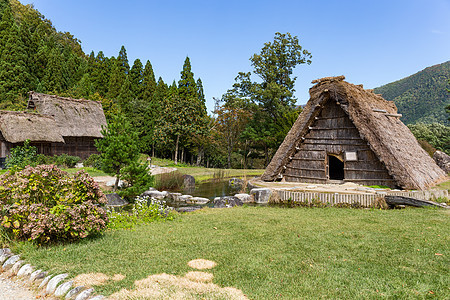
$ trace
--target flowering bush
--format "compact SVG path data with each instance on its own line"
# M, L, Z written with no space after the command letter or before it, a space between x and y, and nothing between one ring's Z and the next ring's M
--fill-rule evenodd
M136 225L164 219L168 220L172 220L174 216L170 209L171 208L166 205L166 201L156 200L148 196L137 196L132 206L130 211L123 210L121 211L115 211L113 210L109 212L109 218L110 222L108 227L112 229L131 229Z
M104 206L107 201L105 196L90 176L82 170L71 177L65 172L53 165L41 165L36 167L29 166L21 170L11 170L0 177L0 184L1 226L15 237L19 239L25 239L37 241L41 243L64 240L74 240L86 237L100 232L106 228L108 219Z

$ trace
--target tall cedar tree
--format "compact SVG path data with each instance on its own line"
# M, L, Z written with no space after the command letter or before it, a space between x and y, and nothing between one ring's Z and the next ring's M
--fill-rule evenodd
M132 93L133 91L134 98L140 98L140 97L142 93L143 73L143 66L140 60L141 59L136 59L133 64L133 65L130 70L129 77L131 85Z
M27 58L22 41L19 35L19 30L14 20L10 6L6 5L3 10L2 18L0 24L0 95L2 104L0 107L6 109L20 108L23 104L19 102L19 96L25 97L27 91L27 87L30 79L30 75L27 71Z

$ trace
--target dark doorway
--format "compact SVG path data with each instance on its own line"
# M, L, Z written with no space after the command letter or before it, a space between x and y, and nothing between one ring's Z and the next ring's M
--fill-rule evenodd
M343 180L344 178L344 163L336 157L328 154L329 177L330 180Z

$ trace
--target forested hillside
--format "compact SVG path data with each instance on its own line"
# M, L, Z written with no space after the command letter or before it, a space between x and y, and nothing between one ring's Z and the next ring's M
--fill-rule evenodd
M250 57L254 71L238 73L235 83L220 99L216 99L216 109L213 116L207 114L202 80L194 77L189 56L180 65L180 78L169 85L160 77L156 77L150 61L143 62L138 58L130 65L126 50L122 45L117 57L106 57L103 52L85 54L81 47L81 42L68 32L59 32L53 27L52 23L30 5L23 5L16 0L0 0L0 110L25 110L30 90L43 93L101 101L108 121L114 120L116 115L120 115L130 122L132 130L138 134L139 152L205 166L242 168L263 167L268 163L300 112L295 105L294 88L296 77L292 76L293 70L297 65L310 63L311 54L300 46L298 38L289 34L276 33L273 42L265 43L260 53ZM259 82L251 80L252 74L259 78Z
M402 120L405 124L426 123L440 123L445 125L449 125L448 116L445 109L450 103L450 94L448 94L450 74L450 61L429 67L417 73L403 79L382 86L375 89L375 93L380 94L387 100L394 101L400 113L403 114Z

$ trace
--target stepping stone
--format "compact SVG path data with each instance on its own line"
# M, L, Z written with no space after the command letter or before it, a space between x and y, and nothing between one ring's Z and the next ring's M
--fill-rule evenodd
M14 275L16 275L22 266L22 264L25 262L21 260L17 261L11 268L10 273Z
M53 275L47 275L49 276L45 277L38 287L39 289L44 287L48 282Z
M73 283L73 281L69 281L62 284L57 288L55 292L55 296L60 297L64 296L72 287Z
M71 290L66 294L65 299L69 300L70 299L75 299L76 296L84 289L86 288L83 286L78 286Z
M33 271L33 266L32 268L31 264L25 264L25 265L21 267L17 274L18 277L22 277L29 276Z
M20 259L20 255L14 255L10 257L3 263L2 267L5 271L6 270L10 268Z
M94 291L94 289L92 288L85 290L78 295L75 299L76 300L85 300L89 298Z
M36 280L42 279L46 277L48 274L48 272L44 272L41 270L36 270L38 271L34 271L30 276L29 281L32 282Z
M4 253L2 254L0 254L0 264L3 264L11 255L12 254Z
M56 289L57 285L63 280L68 277L68 274L64 273L66 274L61 274L54 277L50 280L49 281L46 288L46 293L49 294L53 293Z

